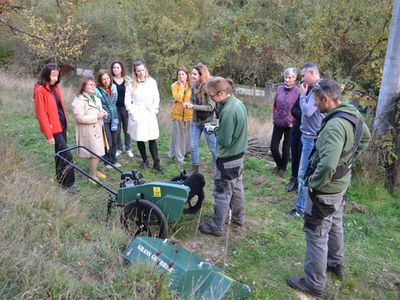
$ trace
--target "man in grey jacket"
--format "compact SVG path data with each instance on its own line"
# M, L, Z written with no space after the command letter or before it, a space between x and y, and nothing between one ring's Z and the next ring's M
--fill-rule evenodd
M305 207L305 202L307 195L307 188L304 183L304 179L305 173L309 164L309 157L312 151L319 129L320 131L321 124L324 114L320 112L314 104L314 100L312 90L316 82L320 79L320 75L318 67L312 63L306 63L301 70L301 74L302 82L299 89L300 93L300 106L302 114L301 121L301 125L300 129L302 133L301 139L302 145L302 151L298 173L298 197L296 200L295 208L285 214L295 217L299 217L303 216Z

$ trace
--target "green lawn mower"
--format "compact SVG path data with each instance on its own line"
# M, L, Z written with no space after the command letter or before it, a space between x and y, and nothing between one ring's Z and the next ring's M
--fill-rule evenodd
M176 222L180 220L182 213L193 214L200 210L204 199L204 187L205 183L204 176L198 173L188 176L184 170L178 176L173 178L170 182L145 182L141 173L136 170L128 171L124 171L116 167L84 146L74 146L58 152L56 156L63 161L82 174L95 182L110 193L107 208L107 221L113 206L123 207L120 216L120 220L125 229L134 236L144 236L157 237L162 239L166 238L168 231L168 222ZM119 172L121 180L119 189L116 191L107 186L102 182L94 178L84 170L75 164L68 161L61 155L65 152L74 150L80 148L82 148Z

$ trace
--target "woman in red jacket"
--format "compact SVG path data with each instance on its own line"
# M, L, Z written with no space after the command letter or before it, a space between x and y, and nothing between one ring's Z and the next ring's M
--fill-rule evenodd
M43 68L39 77L39 81L35 84L34 91L34 103L36 115L41 131L44 135L49 145L54 145L56 153L67 148L67 131L68 121L61 95L59 84L60 80L59 73L59 69L56 64L50 63ZM76 194L75 183L74 169L70 165L60 158L56 157L55 162L57 182L71 194ZM65 151L62 156L68 161L72 163L72 156L70 151Z

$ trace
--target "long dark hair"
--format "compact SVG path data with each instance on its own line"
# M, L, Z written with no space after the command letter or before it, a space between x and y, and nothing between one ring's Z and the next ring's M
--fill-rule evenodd
M60 68L54 63L48 63L42 69L38 79L38 83L43 86L44 86L50 83L50 76L52 71L55 70L59 71L58 79L54 85L55 86L57 86L60 82Z
M119 64L121 67L121 75L123 79L126 75L126 69L124 63L120 60L116 60L112 62L110 68L110 72L113 77L114 77L113 68L115 64Z
M199 63L194 66L193 65L193 69L196 69L198 72L200 76L197 90L197 95L202 96L206 93L205 89L205 85L206 83L210 78L210 74L208 69L207 66L201 63Z

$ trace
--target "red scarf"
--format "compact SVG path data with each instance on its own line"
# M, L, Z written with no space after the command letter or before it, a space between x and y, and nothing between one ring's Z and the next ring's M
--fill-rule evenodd
M112 95L112 92L110 87L104 87L105 92L110 96Z

